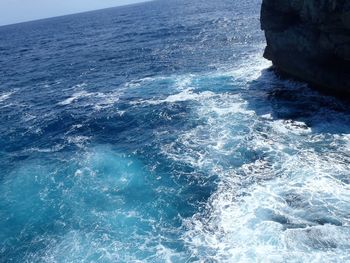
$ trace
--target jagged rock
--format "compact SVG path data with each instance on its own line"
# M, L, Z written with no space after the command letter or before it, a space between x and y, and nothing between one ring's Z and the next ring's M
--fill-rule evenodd
M339 95L346 95L350 97L350 0L263 0L261 12L261 27L265 32L267 42L267 46L265 50L264 57L272 61L277 70L285 74L310 83L314 86L328 92Z

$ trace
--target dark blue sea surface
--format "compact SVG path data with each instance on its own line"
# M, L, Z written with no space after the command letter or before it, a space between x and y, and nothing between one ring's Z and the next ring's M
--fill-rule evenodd
M0 28L0 262L318 262L350 262L350 110L347 104L310 90L305 84L281 79L269 69L270 63L262 58L265 41L259 25L260 0L179 1L158 1L8 26Z

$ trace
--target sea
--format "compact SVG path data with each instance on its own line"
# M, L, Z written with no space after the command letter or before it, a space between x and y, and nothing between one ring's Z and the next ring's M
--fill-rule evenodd
M61 17L0 27L0 262L160 262L226 262L233 263L266 262L325 263L350 261L350 104L310 89L306 84L279 77L263 57L265 39L259 23L261 0L159 0L132 5Z

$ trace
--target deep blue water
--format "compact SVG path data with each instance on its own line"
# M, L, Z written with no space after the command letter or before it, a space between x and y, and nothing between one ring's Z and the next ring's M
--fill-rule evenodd
M159 1L15 25L0 28L0 262L350 262L350 111L348 105L310 90L306 85L278 78L269 68L271 64L262 58L264 38L259 26L260 1L226 0L210 1L198 0Z

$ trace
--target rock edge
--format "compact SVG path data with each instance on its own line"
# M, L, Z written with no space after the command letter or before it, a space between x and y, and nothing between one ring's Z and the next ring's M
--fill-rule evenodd
M308 82L313 86L326 92L337 95L350 97L350 0L263 0L261 11L261 28L264 30L267 42L267 46L264 53L264 57L272 61L276 69L280 72L292 77Z

